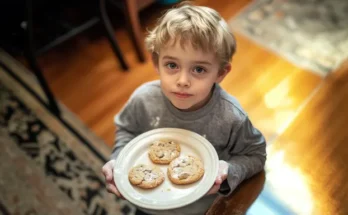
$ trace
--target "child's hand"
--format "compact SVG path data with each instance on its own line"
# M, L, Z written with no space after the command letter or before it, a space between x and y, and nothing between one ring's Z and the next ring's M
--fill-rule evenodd
M212 187L207 193L206 195L214 194L218 192L223 181L227 178L228 172L228 163L222 160L220 160L219 163L219 169L217 177L215 181L215 183Z
M118 190L115 184L113 177L113 169L115 160L111 160L105 164L102 168L102 171L105 177L106 186L107 190L109 193L113 193L117 195L119 197L124 199L123 197Z

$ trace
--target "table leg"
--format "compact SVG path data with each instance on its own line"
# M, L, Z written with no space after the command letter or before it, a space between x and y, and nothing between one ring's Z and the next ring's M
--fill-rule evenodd
M51 91L45 79L39 66L35 56L34 45L33 24L33 4L32 0L26 0L27 18L27 29L26 27L28 42L25 53L27 59L29 63L29 65L36 76L38 80L40 85L44 92L47 98L49 107L51 112L59 117L60 115L60 111L57 103L52 92Z

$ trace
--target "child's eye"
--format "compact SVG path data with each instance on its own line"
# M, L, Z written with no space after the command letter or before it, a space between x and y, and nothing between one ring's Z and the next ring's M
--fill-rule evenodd
M177 65L174 63L169 63L165 66L167 66L167 68L172 69L177 69Z
M205 69L201 67L195 67L194 70L195 73L201 74L205 72Z

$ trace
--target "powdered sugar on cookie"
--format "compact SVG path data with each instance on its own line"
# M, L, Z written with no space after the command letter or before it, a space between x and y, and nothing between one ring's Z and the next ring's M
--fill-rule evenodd
M172 161L169 166L168 169L168 176L171 181L176 184L187 184L192 183L198 180L203 176L204 172L203 164L201 160L198 158L191 156L180 156Z

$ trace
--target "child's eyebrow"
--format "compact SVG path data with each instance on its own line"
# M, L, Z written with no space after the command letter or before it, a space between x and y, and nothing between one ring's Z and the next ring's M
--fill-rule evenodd
M193 63L198 64L202 64L211 65L213 64L207 61L193 61ZM164 59L179 60L177 58L170 56L163 56L163 60Z
M170 56L163 56L163 59L167 59L178 60L177 58Z
M212 63L205 61L192 61L197 64L201 64L212 65Z

